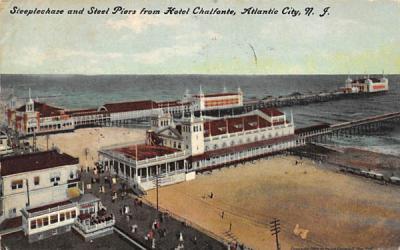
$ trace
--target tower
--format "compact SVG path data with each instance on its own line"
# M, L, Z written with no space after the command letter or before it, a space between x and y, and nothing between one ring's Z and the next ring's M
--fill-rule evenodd
M352 86L352 80L350 76L348 74L348 77L345 82L345 87L347 88L351 88Z
M197 155L203 154L204 152L204 132L203 119L201 118L196 118L192 113L191 116L188 118L183 119L182 124L182 133L184 146L184 150L189 151L192 156Z
M173 118L171 114L169 113L165 113L156 117L152 118L151 123L151 128L152 130L156 130L163 127L170 126L173 124Z
M33 112L34 110L34 102L31 97L31 90L29 87L29 98L27 102L26 103L26 110L24 111L29 112Z

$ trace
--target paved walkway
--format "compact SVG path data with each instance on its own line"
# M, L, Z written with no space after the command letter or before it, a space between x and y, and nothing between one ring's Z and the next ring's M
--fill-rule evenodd
M171 217L167 214L158 213L156 209L140 202L132 193L121 197L123 181L119 180L117 184L111 185L105 182L106 173L99 176L99 182L93 184L90 190L86 189L85 192L89 192L99 197L107 210L116 216L116 226L121 230L147 248L151 250L154 246L152 240L144 238L153 232L155 241L155 249L175 249L178 245L183 244L184 249L227 249L227 246L203 233ZM82 173L82 180L86 183L91 183L92 173ZM128 215L122 213L124 206L129 206L129 211ZM105 193L99 193L99 185L103 185L105 188ZM155 230L151 228L155 220L160 225ZM112 196L113 191L117 191L117 198L113 203ZM137 225L136 233L132 233L132 226ZM183 242L179 241L182 233ZM107 180L111 180L109 176Z

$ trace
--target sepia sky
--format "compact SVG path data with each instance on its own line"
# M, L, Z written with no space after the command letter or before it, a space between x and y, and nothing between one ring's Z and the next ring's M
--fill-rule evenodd
M204 1L166 1L162 0L142 1L84 1L0 0L0 73L36 74L327 74L382 73L400 73L400 1L396 0L301 1L245 1L241 0L225 1L220 0ZM38 8L43 9L85 9L85 13L92 5L101 8L113 8L119 5L127 9L159 9L163 11L169 6L180 8L192 8L199 6L208 9L213 7L223 9L230 8L236 10L236 16L184 15L87 15L34 15L10 14L10 9L16 6L22 9ZM261 9L275 8L279 11L278 15L240 15L241 10L251 6ZM301 11L301 16L282 15L280 11L285 7L292 7ZM304 7L314 7L315 15L308 17L304 15ZM326 7L330 7L329 14L322 18L317 15Z

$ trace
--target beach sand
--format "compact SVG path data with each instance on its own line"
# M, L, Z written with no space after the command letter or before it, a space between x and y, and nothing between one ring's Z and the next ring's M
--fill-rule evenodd
M195 180L159 188L159 202L161 207L227 240L235 239L255 249L275 249L275 239L269 231L269 222L275 217L281 220L282 232L279 236L282 248L319 246L334 247L363 247L400 246L400 187L380 185L369 180L337 173L317 166L309 160L302 160L302 165L295 165L295 161L300 159L293 157L278 157L267 160L261 160L254 163L247 163L234 168L226 168L214 171L210 174L197 175ZM309 230L306 240L302 239L293 232L297 223L300 228ZM155 204L155 190L151 190L144 198ZM209 196L212 191L214 195L212 200ZM224 219L220 217L224 210ZM230 223L233 229L229 232Z
M86 167L86 166L93 167L95 161L98 161L98 151L101 147L132 142L132 144L139 142L143 143L145 139L145 132L143 129L108 127L104 127L102 128L86 128L78 129L71 133L50 134L49 139L49 150L54 145L62 151L75 157L79 157L80 165ZM37 141L38 147L45 150L47 147L47 141L46 136L38 136ZM87 154L85 153L85 149L88 149Z

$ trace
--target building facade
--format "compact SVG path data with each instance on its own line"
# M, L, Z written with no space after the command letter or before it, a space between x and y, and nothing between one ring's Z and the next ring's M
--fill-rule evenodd
M0 160L0 181L1 195L0 202L1 216L2 220L19 216L21 216L21 210L25 208L33 208L64 201L69 199L69 189L77 187L79 181L78 174L78 159L54 150L52 151L40 152L29 154L5 157Z
M168 113L158 116L151 121L152 127L147 133L147 140L145 145L134 145L122 147L103 149L99 151L100 159L105 166L110 168L113 173L127 180L133 185L145 190L154 188L156 179L161 185L165 185L187 180L193 179L196 172L267 156L301 145L304 141L298 140L294 132L293 118L287 120L286 115L276 109L263 109L253 111L244 115L214 119L206 119L192 115L178 120Z
M239 88L237 93L233 92L229 93L204 94L201 90L198 95L185 94L183 100L157 102L149 100L121 102L117 103L108 103L96 108L89 109L67 110L33 100L29 97L25 104L19 107L15 107L15 103L10 103L6 113L8 127L16 131L23 136L72 131L77 128L81 127L100 126L114 124L123 124L135 120L151 117L168 113L175 117L195 111L204 111L239 107L243 106L243 93Z

